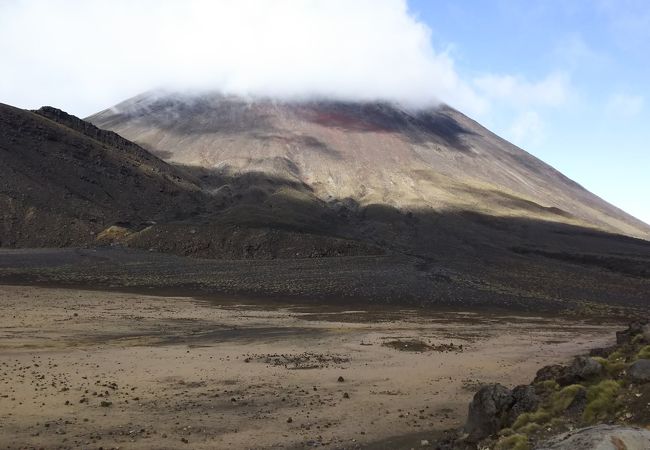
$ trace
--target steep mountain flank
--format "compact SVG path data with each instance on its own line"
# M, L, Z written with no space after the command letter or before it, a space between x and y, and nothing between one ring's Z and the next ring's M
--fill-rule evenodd
M414 112L386 103L350 103L331 101L284 102L267 99L249 99L211 94L192 96L152 91L87 118L100 127L110 129L138 143L169 162L206 169L221 176L237 177L250 173L259 173L293 184L306 186L315 197L331 206L354 204L359 207L388 206L404 212L433 211L439 213L468 211L500 217L516 217L564 223L645 238L650 237L650 227L600 199L541 161L490 132L459 112L447 106Z

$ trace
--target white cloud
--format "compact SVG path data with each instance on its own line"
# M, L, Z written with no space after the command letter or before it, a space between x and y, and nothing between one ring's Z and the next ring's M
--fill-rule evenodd
M560 38L552 53L555 58L565 67L569 68L574 71L598 71L609 68L615 64L610 55L604 52L602 48L596 49L589 45L580 33L571 33Z
M80 115L88 114L142 91L158 87L222 90L229 93L297 97L314 95L366 100L379 99L397 101L414 106L426 106L441 100L472 114L484 111L488 103L461 79L449 54L432 47L429 28L409 13L405 0L273 0L166 0L113 0L109 2L88 0L24 0L13 2L0 2L0 52L3 67L0 73L0 100L24 107L36 107L46 103L62 107Z
M607 102L607 106L606 108L609 113L613 115L629 118L639 115L642 111L645 103L644 97L639 95L631 95L618 93L610 96Z
M569 75L561 72L553 72L540 81L532 82L520 77L509 75L498 75L490 74L479 77L474 80L474 84L481 93L488 98L506 103L517 108L526 108L538 106L558 107L566 103L571 92Z
M539 114L534 111L530 110L522 113L516 117L508 131L508 135L517 146L524 147L538 146L543 141L545 128L542 120Z

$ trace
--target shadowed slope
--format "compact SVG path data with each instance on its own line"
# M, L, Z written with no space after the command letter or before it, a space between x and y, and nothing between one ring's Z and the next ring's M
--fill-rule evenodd
M199 187L178 170L116 135L110 143L108 139L100 140L34 113L0 104L0 128L2 132L0 142L0 211L1 216L0 243L4 246L77 245L92 240L106 226L115 222L128 222L134 226L143 226L146 222L195 214L201 207ZM59 111L57 115L63 121L72 118ZM99 133L107 134L87 123Z
M135 144L112 132L103 130L54 108L47 107L35 112L26 111L0 104L0 247L77 246L119 244L196 256L221 257L265 257L332 256L363 253L375 254L381 251L361 243L349 242L331 235L333 228L323 229L318 225L325 208L304 186L287 183L281 180L257 183L255 177L234 182L199 173L195 176L183 168L166 163ZM268 211L259 208L260 199L270 200ZM204 236L201 244L192 238L195 234ZM209 230L209 234L200 234L201 230Z

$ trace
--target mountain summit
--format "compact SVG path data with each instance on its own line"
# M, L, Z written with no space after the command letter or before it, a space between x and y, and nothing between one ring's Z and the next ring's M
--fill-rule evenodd
M532 219L567 224L645 238L650 237L650 227L597 197L540 160L497 136L453 108L443 105L428 110L410 111L389 103L355 103L335 101L278 101L270 99L251 99L213 94L191 96L164 92L150 92L128 100L86 119L99 127L112 130L149 150L169 163L186 166L207 176L234 179L255 175L273 178L279 186L299 188L305 201L322 202L329 207L346 206L356 209L389 207L405 213L446 213L471 212L496 217ZM259 186L259 194L267 200L279 190Z

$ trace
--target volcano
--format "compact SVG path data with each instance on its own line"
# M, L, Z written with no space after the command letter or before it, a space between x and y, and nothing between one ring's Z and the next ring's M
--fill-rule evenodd
M112 130L142 146L169 163L182 165L216 178L231 179L254 176L272 179L285 187L297 187L305 201L320 202L329 207L346 206L356 210L390 208L406 214L471 212L497 217L522 218L561 223L643 238L650 236L648 226L592 194L545 163L497 136L451 107L443 105L427 110L411 111L389 103L355 103L332 101L275 101L271 99L251 99L215 94L191 96L153 91L128 100L86 119L99 127ZM280 190L257 186L261 202L273 206L272 196Z
M157 91L135 97L83 120L51 107L29 112L4 105L0 106L0 246L12 248L47 247L89 247L106 253L106 264L81 278L96 277L94 272L123 273L123 250L128 261L138 261L145 285L153 279L211 291L326 298L365 298L398 303L488 305L555 310L594 302L646 308L650 282L650 227L593 194L533 156L502 139L447 105L416 111L381 102L358 103L328 100L281 101L276 99L235 97L214 93L192 95Z

